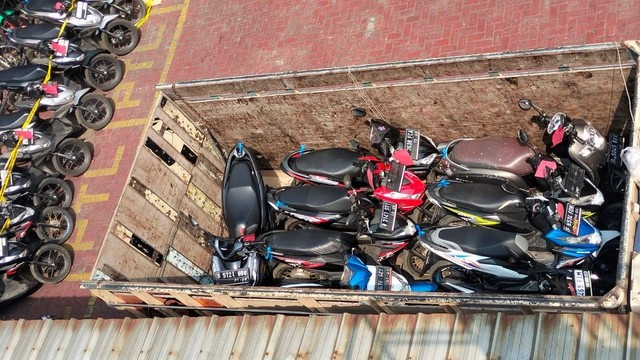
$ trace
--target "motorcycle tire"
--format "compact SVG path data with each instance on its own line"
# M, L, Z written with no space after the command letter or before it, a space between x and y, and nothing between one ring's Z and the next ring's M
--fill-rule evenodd
M56 171L65 176L75 177L83 174L89 167L92 161L92 153L89 144L81 140L73 138L68 138L59 143L56 149L56 154L53 155L53 164Z
M104 95L90 93L92 94L87 94L82 97L79 104L75 109L76 118L81 125L92 130L100 130L107 126L113 118L114 110L112 102Z
M139 21L146 16L147 10L146 3L142 0L118 0L113 3L117 6L125 9L131 13L124 12L112 6L110 8L110 14L118 14L122 18L135 24Z
M465 221L458 217L451 215L446 215L440 219L437 223L437 225L442 226L462 226L469 225L469 223Z
M72 262L71 254L61 245L51 243L47 243L38 248L35 253L33 259L30 264L30 271L33 277L39 282L45 284L59 283L70 273Z
M299 280L308 281L327 281L328 279L325 275L297 267L294 267L284 263L280 263L276 265L272 272L272 279L277 283L281 283L285 279Z
M66 209L70 208L73 198L73 192L70 186L64 180L53 177L47 177L38 184L33 199L34 206L44 205L45 207L56 206Z
M319 228L307 222L300 220L292 218L288 218L285 222L283 228L284 226L284 230L290 231L300 229L312 229Z
M10 45L2 45L0 48L0 70L4 70L21 65L22 61L21 51L17 47Z
M36 227L36 233L44 242L49 243L64 244L71 236L74 229L74 223L73 218L68 211L60 207L46 207L40 214L40 218Z
M425 246L420 246L417 242L411 250L407 249L402 251L401 255L402 265L402 270L414 280L429 280L429 275L425 272L423 275L423 269L428 266L427 259L428 255L428 251Z
M123 19L116 19L109 22L101 34L102 45L103 45L105 49L114 54L120 56L128 54L136 48L140 40L140 30L134 26L131 22Z
M122 62L109 54L102 53L93 57L90 61L88 66L84 71L85 81L90 86L103 91L107 91L116 87L122 80L124 73L124 68Z

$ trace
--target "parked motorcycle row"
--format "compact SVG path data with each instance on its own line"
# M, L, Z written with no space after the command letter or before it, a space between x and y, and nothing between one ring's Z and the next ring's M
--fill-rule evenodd
M108 1L104 0L73 1L30 0L16 3L2 10L2 27L5 35L0 48L0 90L2 94L2 113L0 117L0 140L3 146L0 163L4 169L1 173L0 210L4 225L0 231L0 273L5 278L17 277L32 283L56 283L62 281L70 272L72 260L70 252L61 245L70 238L74 228L74 219L68 209L73 199L72 187L64 178L80 176L87 171L92 161L93 151L92 145L78 138L88 129L99 130L108 125L114 114L114 101L94 90L109 91L119 84L124 74L123 62L117 56L125 55L134 50L140 40L140 31L134 24L146 14L145 2L125 0Z
M307 149L303 146L285 157L281 164L281 170L294 179L292 186L270 189L265 186L257 166L255 151L241 143L231 149L225 169L222 193L223 217L230 237L211 236L213 277L216 284L346 288L368 290L536 293L583 296L601 295L613 288L616 272L626 172L620 158L625 138L612 132L607 139L589 122L560 113L550 116L527 98L517 103L522 110L536 109L530 120L540 128L545 149L537 148L522 129L515 138L468 138L436 143L416 129L399 129L380 119L370 119L370 142L375 154L353 143L350 148ZM354 108L354 115L363 115L364 111Z

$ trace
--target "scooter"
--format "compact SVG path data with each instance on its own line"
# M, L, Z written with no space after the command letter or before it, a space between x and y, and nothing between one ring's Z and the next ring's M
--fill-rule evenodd
M10 219L8 232L13 233L19 239L25 236L27 232L35 227L35 232L42 241L50 243L63 244L69 239L74 229L74 223L73 218L67 210L59 207L46 207L41 210L10 203L8 203L0 207L0 215L3 219L3 225L6 218Z
M99 10L104 14L117 14L122 18L135 24L143 18L144 18L147 12L147 8L145 2L142 0L85 0L89 5Z
M14 237L10 237L5 234L0 235L0 274L6 274L7 277L13 277L21 273L23 268L28 265L31 276L37 281L42 284L57 283L61 281L70 273L72 261L69 251L59 244L51 243L45 243L30 236L25 236L21 238Z
M39 106L55 112L55 117L63 119L67 114L74 112L76 120L86 128L96 130L102 129L110 123L114 113L113 103L103 95L88 93L91 89L87 88L76 91L66 86L54 82L46 84L41 83L45 78L47 70L45 66L39 65L26 65L0 71L0 89L12 90L5 97L6 103L20 109L29 110L34 106L36 98L41 98Z
M48 65L50 55L52 64L54 70L59 71L66 77L71 78L103 91L111 90L119 84L124 74L124 67L122 62L103 49L84 50L67 39L42 40L32 34L38 34L42 32L40 28L47 28L50 24L34 24L22 28L18 28L8 33L7 39L17 46L5 45L1 49L5 60L8 52L12 53L13 59L8 65L15 63L16 67L23 64Z
M47 0L31 0L22 3L19 9L25 15L56 23L66 22L68 31L80 38L89 38L99 34L103 47L113 54L120 56L125 55L133 51L140 41L140 31L129 21L119 18L119 15L104 15L84 1L76 1L72 9L70 3ZM42 29L41 40L52 40L58 37L57 26L52 24L48 29Z
M43 205L46 207L51 206L57 206L65 209L69 208L73 199L73 193L70 187L64 180L50 175L33 167L26 168L14 166L11 172L11 178L7 187L4 193L5 198L17 204L26 205L32 204L37 207ZM0 161L0 168L4 168L6 161Z
M581 263L589 265L593 262L585 260L589 257L596 259L605 242L599 244L597 249L577 260L566 262L562 262L563 255L557 254L553 260L545 264L539 263L529 254L528 241L522 235L492 229L467 226L438 228L421 234L419 238L421 243L437 261L429 267L428 272L432 280L447 290L469 293L476 292L539 293L548 294L588 296L605 293L608 289L593 288L592 279L598 280L597 273L592 273L590 268L585 269L576 267ZM572 244L577 248L581 244Z
M69 137L78 129L57 119L46 122L42 121L32 122L27 129L21 129L28 116L27 112L17 112L12 114L0 116L0 139L10 150L18 145L18 140L22 137L22 145L18 148L16 162L21 163L30 162L34 166L47 173L55 175L59 173L65 176L78 176L84 173L90 166L92 159L92 152L90 146L85 141ZM5 152L2 157L7 158L11 152ZM48 166L51 160L54 170Z

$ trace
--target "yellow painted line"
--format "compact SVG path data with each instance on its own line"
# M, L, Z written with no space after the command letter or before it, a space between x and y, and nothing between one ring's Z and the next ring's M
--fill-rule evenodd
M154 61L145 61L136 63L132 63L132 59L126 59L124 60L126 72L139 70L152 68L154 64Z
M166 24L160 24L157 31L156 36L153 42L140 45L136 47L135 51L136 53L154 50L158 49L158 48L164 39L165 40L164 34L166 30Z
M169 70L178 45L178 42L182 32L182 28L186 20L188 9L190 4L190 0L185 0L182 5L182 9L175 29L171 43L163 69L158 82L162 83L166 82Z
M90 279L91 273L89 272L84 272L82 273L72 273L68 275L65 279L65 281L70 282L76 282L88 280Z
M112 165L108 168L88 170L83 176L89 178L94 177L107 176L112 175L117 173L124 151L125 147L126 146L122 145L117 148Z
M123 120L112 122L105 128L108 129L112 129L129 127L142 126L146 126L149 122L149 118L135 118L133 119Z
M135 100L131 98L135 83L135 82L130 81L119 83L117 88L113 90L111 97L116 103L116 108L119 109L130 108L134 108L139 106L141 102L139 99Z
M184 5L182 4L175 4L177 5L165 6L160 6L156 8L153 9L153 13L154 15L158 14L162 14L181 10Z
M109 193L87 194L87 190L88 186L87 184L83 184L75 197L73 205L73 209L75 210L76 214L80 213L81 207L86 204L102 202L109 200Z
M94 249L94 245L95 245L93 241L84 241L84 236L86 229L88 225L88 220L86 219L76 220L75 228L76 230L76 236L74 240L67 243L73 248L74 251L83 251L90 250Z

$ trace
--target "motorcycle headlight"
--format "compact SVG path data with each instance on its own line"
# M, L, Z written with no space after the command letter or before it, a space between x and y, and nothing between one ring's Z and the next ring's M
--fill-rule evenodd
M599 231L595 231L595 232L587 235L581 236L572 236L562 237L561 240L569 244L579 245L581 244L588 245L586 244L593 245L600 245L602 239L601 235Z
M585 147L578 154L583 157L587 157L591 155L595 150L603 150L606 142L602 134L598 130L588 124L586 128L587 134L587 139L585 139Z

